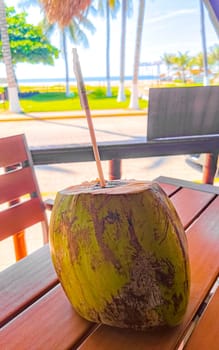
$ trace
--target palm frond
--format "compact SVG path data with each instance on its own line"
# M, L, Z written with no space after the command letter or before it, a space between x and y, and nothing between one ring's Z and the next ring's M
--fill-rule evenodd
M89 30L91 34L94 34L96 30L95 26L93 24L88 18L84 17L83 17L79 19L78 22L78 26L80 26L87 30Z
M133 13L133 4L132 0L126 0L127 2L127 17L130 18L132 17Z
M89 46L89 44L88 39L86 35L83 31L78 24L76 19L74 17L68 27L68 32L71 34L67 37L69 37L70 41L76 45L82 44L84 46L82 47L88 48Z
M83 13L88 7L91 3L91 0L67 0L63 1L57 0L50 1L52 0L40 0L47 15L48 21L52 23L56 22L62 27L68 26L73 17L81 17Z
M54 32L55 31L57 27L56 24L52 23L51 25L50 21L49 23L47 17L43 17L42 21L40 22L40 26L42 27L44 32L47 37L51 37Z
M102 0L98 0L97 9L98 14L103 17L104 17L105 13L105 10L106 2Z
M32 6L38 6L40 5L40 1L38 0L20 0L18 4L18 7L24 8L28 8Z

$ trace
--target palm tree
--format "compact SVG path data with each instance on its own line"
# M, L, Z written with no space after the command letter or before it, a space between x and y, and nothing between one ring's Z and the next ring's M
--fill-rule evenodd
M111 98L112 94L110 82L110 7L109 0L107 0L106 9L106 73L107 87L107 91L106 96Z
M65 67L65 75L66 91L66 95L67 97L70 96L70 90L69 73L69 69L67 53L67 46L66 37L66 33L65 29L64 29L60 31L60 35L62 46L63 51L63 55Z
M161 61L166 64L167 68L167 76L169 79L170 75L170 72L171 68L173 65L173 59L174 55L172 54L166 53L165 52L161 58Z
M210 65L214 68L215 66L216 70L214 72L215 75L218 76L219 76L219 45L217 44L213 45L215 46L210 47L209 52L208 58L209 64Z
M42 23L41 23L46 35L49 37L53 34L55 30L59 30L60 38L60 45L63 56L65 67L65 74L66 96L70 95L69 69L68 59L67 44L67 39L69 39L74 45L78 45L82 44L85 48L89 47L88 39L84 31L81 29L82 27L88 30L93 34L95 32L95 28L92 23L88 20L87 16L89 11L96 12L92 5L87 10L87 11L82 14L80 18L76 17L73 17L68 25L69 26L61 27L55 23L51 24L48 21L46 16L44 16ZM40 0L20 0L20 6L26 6L24 7L35 6L40 6Z
M209 60L210 64L219 64L219 45L217 44L213 45L211 48L210 46L209 53Z
M118 102L125 101L126 97L124 91L125 68L125 56L126 36L126 24L127 16L131 13L132 1L130 0L122 0L121 19L121 31L120 58L120 79L118 93L117 100Z
M2 45L3 60L6 68L7 81L8 87L9 109L12 112L19 113L22 111L21 110L18 93L18 89L16 79L12 62L12 58L11 53L8 33L7 28L6 14L4 1L2 0L0 2L0 29Z
M208 11L209 15L209 16L217 34L219 37L219 23L218 6L218 0L210 0L212 1L206 0L202 0L204 3Z
M182 53L183 52L178 52L178 55L173 58L173 62L175 67L174 67L177 71L181 78L184 83L186 82L186 72L190 67L192 62L192 58L188 55L188 52Z
M203 54L204 53L200 52L198 53L193 57L191 59L191 63L192 67L194 65L196 65L200 71L203 71L204 62L203 61Z
M118 94L117 100L118 102L125 101L126 97L125 98L124 87L125 67L125 51L126 31L126 27L127 7L127 0L122 0L121 22L121 38L120 57L120 80Z
M199 76L203 71L204 63L203 58L203 54L204 53L200 52L199 53L195 55L197 56L192 57L190 63L190 71L192 75L197 75Z
M207 53L206 42L205 27L204 10L203 0L199 0L200 4L200 18L201 32L202 46L203 56L203 60L204 74L203 85L208 85L208 64Z
M112 95L110 79L110 13L112 17L114 17L118 10L119 6L119 1L117 0L99 0L98 3L97 10L103 17L106 13L106 85L107 83L106 95L107 97L111 97Z
M145 0L139 0L138 17L137 25L136 42L134 58L134 67L132 83L132 90L129 108L135 109L139 109L138 94L138 75L140 59L141 42L142 38L143 30L144 17L145 9Z
M91 33L95 33L95 28L92 23L88 20L87 15L87 11L84 16L82 14L81 18L73 17L69 25L63 28L58 27L56 24L49 24L46 18L44 18L43 23L43 27L45 31L46 35L50 37L57 28L59 30L61 51L62 52L65 65L65 72L66 92L66 96L70 95L69 69L68 61L67 42L68 38L74 45L78 45L82 44L85 48L89 47L88 39L85 33L81 28L82 27L88 29Z

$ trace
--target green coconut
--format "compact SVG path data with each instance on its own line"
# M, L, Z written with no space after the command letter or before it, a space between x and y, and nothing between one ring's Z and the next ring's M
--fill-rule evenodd
M108 181L105 188L101 188L98 183L86 183L63 190L57 194L52 212L50 224L50 243L52 260L59 279L68 298L77 312L87 320L119 327L125 327L141 330L163 326L175 326L181 322L186 310L189 298L190 276L187 242L184 230L178 215L171 201L158 184L136 181Z

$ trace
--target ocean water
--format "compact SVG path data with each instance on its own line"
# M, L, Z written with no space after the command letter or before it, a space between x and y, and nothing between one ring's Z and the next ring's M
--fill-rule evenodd
M30 79L18 79L18 83L20 84L31 85L41 85L39 84L45 85L60 84L64 84L65 82L65 78L32 78L34 79L28 78ZM91 84L97 85L98 84L105 83L106 81L106 77L84 77L84 82ZM159 76L149 75L140 75L138 79L141 80L146 81L157 80ZM119 81L120 77L118 76L113 76L109 78L113 84L113 82L115 83ZM126 76L125 78L125 82L132 81L132 76ZM69 80L72 85L76 84L76 79L74 78L70 78Z

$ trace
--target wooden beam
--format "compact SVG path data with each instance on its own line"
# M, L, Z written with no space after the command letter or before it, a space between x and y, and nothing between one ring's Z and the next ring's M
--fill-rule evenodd
M164 140L159 140L147 142L140 139L132 140L124 142L99 143L100 160L123 159L135 158L156 157L174 155L209 153L214 153L219 151L219 135L213 135L211 136L190 137L182 138L176 138ZM73 145L53 146L31 148L31 152L34 164L34 165L55 164L61 163L84 162L94 161L94 157L92 147L91 145L84 144L77 146Z

